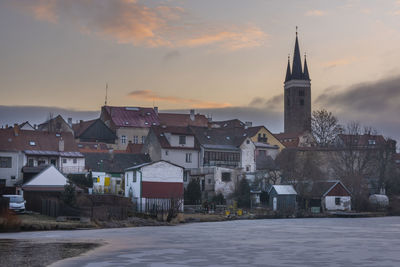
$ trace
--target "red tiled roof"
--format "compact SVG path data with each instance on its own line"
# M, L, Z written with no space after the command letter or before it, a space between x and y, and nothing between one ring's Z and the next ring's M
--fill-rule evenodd
M143 144L136 144L129 142L127 146L126 151L127 153L140 154L142 150L143 146Z
M109 150L109 149L106 143L94 142L77 142L77 145L80 152L108 152Z
M213 121L212 123L213 125L217 125L222 128L243 128L245 127L245 123L244 123L238 119L231 119L233 120L217 121Z
M301 133L280 133L278 134L273 134L285 147L289 148L298 147L299 145L299 135L300 137Z
M68 152L79 151L73 136L71 132L62 132L58 134L44 131L19 130L17 136L16 136L15 132L16 128L10 128L8 129L0 129L0 151L18 151L31 150L54 151L59 151L59 141L62 139L64 142L64 151Z
M142 197L147 198L182 198L183 196L183 183L175 182L144 182L143 180L142 185Z
M368 134L358 135L354 135L340 134L339 136L342 140L342 141L346 143L350 142L354 142L356 145L361 146L367 146L372 144L369 144L369 140L374 140L376 143L373 145L384 145L386 142L385 138L381 135L374 135Z
M159 120L157 115L153 108L131 107L119 107L105 106L103 107L110 116L112 121L116 127L138 127L145 128L150 127L153 125L159 125Z
M188 126L192 126L207 127L208 125L208 120L205 115L197 114L195 115L194 120L190 120L190 114L165 113L159 113L158 115L160 120L160 124L162 125L171 126L178 126L183 127Z

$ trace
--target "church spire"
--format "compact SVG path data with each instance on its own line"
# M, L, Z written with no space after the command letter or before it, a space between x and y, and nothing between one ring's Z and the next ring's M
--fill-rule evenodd
M294 53L293 60L292 75L292 79L294 79L298 80L302 79L302 68L300 52L298 40L297 31L297 25L296 27L296 36Z
M308 69L306 57L306 54L304 57L304 70L303 79L306 80L310 80Z
M290 56L288 56L288 60L287 69L285 81L286 82L290 80L291 80L291 76L290 61Z

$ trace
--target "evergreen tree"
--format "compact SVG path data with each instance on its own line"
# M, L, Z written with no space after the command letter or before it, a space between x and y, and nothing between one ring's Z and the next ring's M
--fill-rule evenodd
M242 178L239 183L237 189L235 193L235 197L237 201L238 207L243 208L250 208L251 204L251 197L250 190L250 186L246 178Z
M198 204L200 201L201 203L201 195L200 182L196 179L191 179L187 187L187 190L185 190L185 203L188 204Z

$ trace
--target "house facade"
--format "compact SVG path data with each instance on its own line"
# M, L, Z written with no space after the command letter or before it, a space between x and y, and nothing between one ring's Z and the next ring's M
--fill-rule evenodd
M42 170L45 165L52 165L65 174L83 172L85 164L85 158L78 150L74 139L72 133L68 132L63 132L59 133L43 131L20 130L18 125L14 125L14 128L0 129L0 186L5 187L14 188L30 178Z
M112 147L119 150L125 150L130 140L133 144L141 144L145 143L150 127L159 125L159 119L157 113L153 108L131 107L124 107L102 106L100 119L110 128L114 131L117 137L117 141Z

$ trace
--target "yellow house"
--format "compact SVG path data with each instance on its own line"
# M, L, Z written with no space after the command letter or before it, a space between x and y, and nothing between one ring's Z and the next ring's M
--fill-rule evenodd
M272 146L276 146L279 148L279 152L286 147L285 146L264 126L256 126L254 127L250 127L246 130L250 138L256 145L257 147L257 143L262 144L267 144Z

